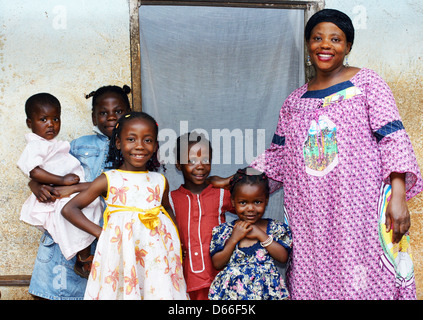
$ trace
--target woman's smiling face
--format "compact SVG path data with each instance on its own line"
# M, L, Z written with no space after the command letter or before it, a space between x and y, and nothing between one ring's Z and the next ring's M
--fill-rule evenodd
M314 27L311 32L310 39L307 40L307 46L311 61L317 71L328 72L333 71L342 66L346 55L350 52L351 47L351 43L347 41L345 33L333 23L329 22L321 22Z

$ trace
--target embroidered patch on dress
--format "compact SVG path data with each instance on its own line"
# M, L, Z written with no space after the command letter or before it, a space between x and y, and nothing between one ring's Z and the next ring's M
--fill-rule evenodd
M304 143L303 153L306 167L306 172L311 175L316 176L324 176L335 168L338 163L338 151L336 135L336 126L327 116L319 116L318 121L312 120L307 137Z
M391 195L391 186L383 183L380 191L380 195L378 205L379 227L379 238L383 251L380 257L380 264L382 268L385 268L395 275L395 282L397 287L404 288L409 288L415 282L413 261L411 251L409 234L407 233L402 237L399 243L392 243L392 235L393 231L386 232L386 211Z
M357 95L361 94L361 93L360 89L354 86L347 88L325 97L323 103L322 108L327 106L333 103L341 102L341 101L349 99Z

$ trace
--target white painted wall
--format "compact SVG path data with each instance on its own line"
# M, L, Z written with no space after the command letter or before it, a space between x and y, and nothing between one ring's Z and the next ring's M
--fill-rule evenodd
M325 7L341 10L352 19L356 31L355 40L349 59L350 65L375 69L386 81L396 81L401 74L415 74L423 68L423 38L422 34L423 20L423 2L419 0L336 0L325 0Z
M62 128L58 138L69 141L82 135L92 133L91 110L91 100L85 100L84 95L101 86L111 84L121 85L130 83L129 16L128 0L0 0L0 137L0 275L11 274L31 274L41 232L19 221L19 213L22 204L30 192L27 186L28 180L15 165L25 145L24 134L30 132L25 123L24 103L30 95L40 92L49 92L57 97L62 105ZM2 299L7 299L6 291L2 290Z

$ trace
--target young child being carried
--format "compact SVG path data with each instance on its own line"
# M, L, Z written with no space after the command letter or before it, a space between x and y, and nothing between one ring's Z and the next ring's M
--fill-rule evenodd
M288 299L289 295L282 276L275 265L274 260L285 263L292 246L292 239L289 227L284 223L271 219L262 219L269 199L269 187L267 177L251 168L239 170L231 180L230 186L232 203L239 220L221 224L213 229L212 238L210 246L210 253L214 267L218 269L224 268L216 277L210 287L209 296L210 300L269 300Z
M32 96L26 101L25 110L27 118L26 123L32 132L25 135L27 144L17 163L18 167L31 179L43 184L49 184L59 186L67 186L85 182L84 171L79 161L69 153L70 145L67 141L60 141L55 139L59 133L61 125L61 106L59 100L49 93L39 93ZM42 203L38 201L35 195L31 194L22 207L20 215L21 220L48 232L59 246L65 258L69 260L78 253L84 256L89 255L90 249L90 244L94 241L95 237L69 223L61 214L61 210L71 197L61 198L49 203ZM84 209L84 215L94 223L99 223L101 216L101 206L98 199Z
M179 188L170 193L170 202L174 212L179 229L184 253L184 274L187 285L187 290L192 300L207 300L210 285L218 271L213 267L209 252L212 229L225 221L225 211L233 212L229 191L212 187L206 182L211 170L212 149L210 143L205 136L194 132L180 136L177 140L176 152L176 167L183 173L184 183Z
M155 120L144 112L132 112L119 119L115 127L110 144L109 157L115 169L103 173L90 184L89 188L75 196L62 210L62 214L75 225L98 238L96 250L85 294L85 299L115 300L120 299L187 299L186 288L182 268L180 240L170 205L167 179L161 174L156 172L159 165L157 158L158 141L157 143L158 126ZM87 219L81 211L100 195L105 199L107 206L104 216L103 228Z
M70 154L79 160L84 170L86 182L91 182L103 172L105 168L112 167L107 161L109 146L109 142L118 119L131 110L128 95L131 91L128 86L105 85L85 96L88 99L92 97L92 111L90 116L95 134L81 136L70 142ZM83 299L90 270L96 243L92 243L90 255L78 254L67 262L57 245L46 230L41 237L28 291L32 295L47 299L64 300L76 300ZM82 184L67 186L51 186L31 180L29 184L31 190L40 202L52 202L59 198L81 191ZM51 285L55 283L66 283L66 286ZM56 271L58 265L62 266L60 274ZM42 258L46 256L51 259Z

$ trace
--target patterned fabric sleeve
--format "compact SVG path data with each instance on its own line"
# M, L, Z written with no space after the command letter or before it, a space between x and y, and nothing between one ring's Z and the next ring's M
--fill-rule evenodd
M252 167L262 172L266 173L269 179L269 184L271 192L274 192L282 186L283 176L284 175L283 168L283 163L285 140L285 120L284 113L287 105L290 101L289 96L285 101L282 107L279 115L279 119L276 130L269 148L265 150L265 152L257 157L250 165Z
M218 252L223 250L224 247L227 240L228 240L232 233L233 227L228 223L223 223L213 228L212 235L212 237L210 245L210 255L212 256Z
M370 125L379 147L382 161L382 169L384 182L390 185L390 174L393 172L406 173L406 180L407 200L408 200L423 190L423 180L417 162L410 139L405 130L394 99L392 92L386 82L375 72L368 69L368 77L366 83L366 92L369 114Z
M270 229L269 233L273 236L274 240L284 247L289 252L291 251L292 247L292 235L289 226L282 222L276 220L270 219L272 220L269 220L270 225Z

